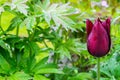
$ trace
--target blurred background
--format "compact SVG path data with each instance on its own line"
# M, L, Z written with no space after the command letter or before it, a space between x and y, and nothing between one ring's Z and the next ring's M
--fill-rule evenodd
M100 72L101 72L101 80L120 80L120 0L0 0L0 80L96 80L96 65L97 61L96 58L91 56L88 52L86 46L86 19L90 19L93 23L98 17L103 21L109 17L111 20L111 35L112 43L110 52L106 56L101 58Z

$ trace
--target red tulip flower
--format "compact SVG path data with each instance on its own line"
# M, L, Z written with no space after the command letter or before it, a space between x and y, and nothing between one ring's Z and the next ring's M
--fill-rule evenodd
M104 22L102 21L98 18L95 22L94 24L89 20L87 19L86 23L87 33L87 47L90 54L96 57L100 57L104 56L109 52L111 43L110 34L110 18L106 19Z

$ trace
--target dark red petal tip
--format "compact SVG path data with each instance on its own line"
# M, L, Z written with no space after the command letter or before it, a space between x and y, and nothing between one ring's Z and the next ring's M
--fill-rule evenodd
M110 18L106 19L103 23L102 21L103 26L107 32L109 36L110 34L110 27L111 19Z
M111 22L111 18L107 18L106 21L107 24L108 22L109 26Z
M93 25L93 24L88 18L86 21L86 24L87 36L88 37L92 29Z

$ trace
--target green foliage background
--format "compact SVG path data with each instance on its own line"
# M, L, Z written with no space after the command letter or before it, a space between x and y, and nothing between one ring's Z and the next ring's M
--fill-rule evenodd
M104 21L107 17L111 17L111 31L112 45L109 54L102 58L101 59L101 80L120 80L120 68L119 70L120 64L120 38L119 33L120 35L120 23L119 25L120 17L120 0L0 0L0 80L96 80L96 58L91 56L88 52L86 48L86 26L85 22L87 18L93 21L99 17Z

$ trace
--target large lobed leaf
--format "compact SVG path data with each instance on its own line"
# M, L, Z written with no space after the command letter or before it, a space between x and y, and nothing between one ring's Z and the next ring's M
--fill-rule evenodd
M20 12L21 13L22 13L27 16L27 8L29 8L26 4L26 2L29 0L12 0L11 2L7 2L4 4L10 6L11 10L16 10Z
M78 10L70 6L69 7L69 3L65 4L50 4L50 1L49 0L45 0L44 3L42 3L40 2L39 6L42 12L44 18L46 22L50 25L51 25L51 21L53 20L55 24L55 26L60 27L62 24L62 27L67 30L69 29L74 30L75 30L72 26L76 23L71 19L67 16L69 16L73 14L75 14L79 12Z
M59 45L57 49L56 48L56 53L59 53L61 58L63 59L65 56L69 59L71 59L71 53L74 53L79 54L80 52L80 51L84 50L81 43L80 43L79 39L71 39L67 40L67 41L60 44Z

